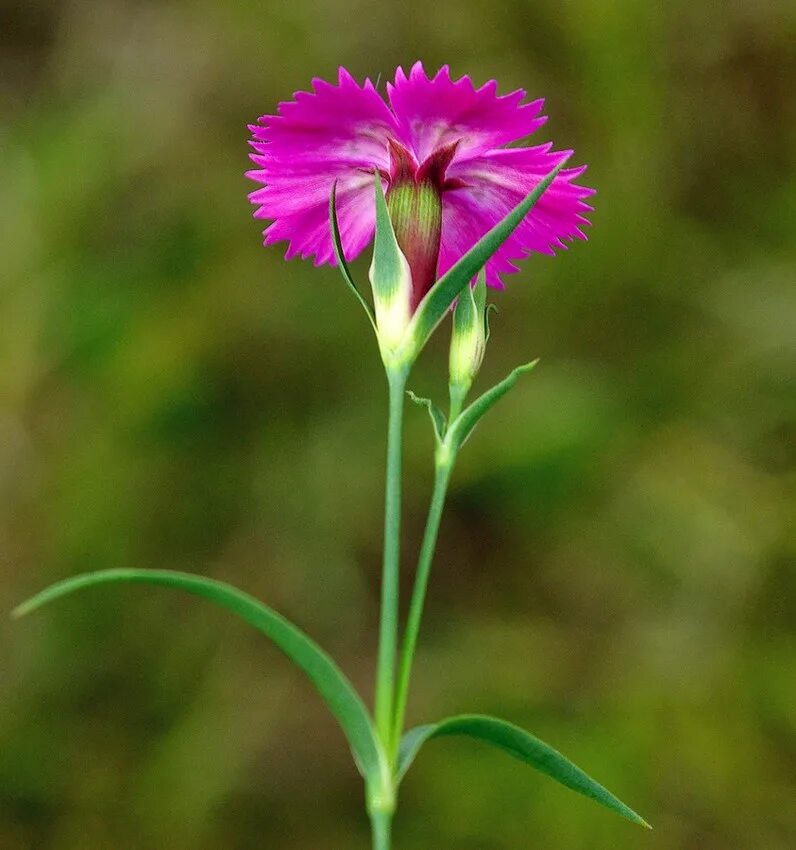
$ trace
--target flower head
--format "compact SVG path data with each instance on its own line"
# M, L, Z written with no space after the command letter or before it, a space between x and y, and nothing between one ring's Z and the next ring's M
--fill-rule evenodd
M375 224L373 174L380 173L397 240L412 270L412 306L416 306L434 282L530 192L557 165L572 153L553 151L551 142L531 147L506 147L536 131L544 122L541 99L526 103L522 89L499 97L495 80L476 90L468 76L452 81L447 65L430 79L418 61L408 76L399 68L384 100L369 79L360 85L341 67L337 85L315 78L312 92L297 92L292 101L279 104L277 114L264 116L252 127L255 169L247 175L263 185L249 196L256 206L255 217L273 221L265 230L265 244L288 241L287 257L313 257L316 265L336 262L327 216L330 191L337 180L337 206L341 239L346 259L354 259L372 240ZM514 263L531 252L551 254L576 237L585 239L586 213L592 209L584 200L594 191L573 182L586 168L562 169L530 214L486 264L486 284L502 289L502 276L518 270Z

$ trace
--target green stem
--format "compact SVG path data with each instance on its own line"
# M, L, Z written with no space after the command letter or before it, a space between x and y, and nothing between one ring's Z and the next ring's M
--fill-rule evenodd
M453 423L461 413L464 401L470 388L471 380L468 385L458 384L449 384L450 402L449 417L448 422Z
M394 749L391 737L398 631L401 488L401 448L406 369L387 369L389 389L389 413L385 499L385 519L380 628L375 695L375 717L377 730L390 760L394 759Z
M392 819L391 815L383 812L373 812L371 817L373 840L373 850L390 850L391 844L391 823Z
M418 562L414 586L402 649L399 671L393 730L394 741L398 742L402 733L413 660L422 617L428 582L453 461L453 456L447 451L438 451L433 492Z

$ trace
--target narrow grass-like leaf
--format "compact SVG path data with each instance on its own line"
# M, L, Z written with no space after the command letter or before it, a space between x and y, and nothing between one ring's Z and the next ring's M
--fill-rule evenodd
M538 364L538 359L514 369L506 378L483 394L464 410L449 427L446 440L454 451L461 447L470 435L477 424L490 408L513 387L520 375L533 369Z
M427 408L434 430L437 439L440 443L444 437L447 425L445 416L438 406L430 399L418 396L409 389L406 393L414 403Z
M75 591L100 585L123 582L152 584L178 589L209 600L232 612L272 640L275 645L307 675L340 725L352 749L357 763L366 778L375 782L383 775L385 761L367 710L353 686L331 658L310 638L285 618L255 598L226 583L193 574L166 570L113 569L75 576L52 585L14 609L13 616L20 617L52 601Z
M649 828L649 824L641 817L559 752L533 735L510 723L493 717L478 715L463 715L445 719L439 723L416 727L404 735L400 746L397 769L398 780L404 776L423 744L432 738L447 736L464 736L476 739L501 749L574 791L592 799L636 824Z
M376 331L375 317L372 308L362 294L354 281L345 257L342 245L336 207L336 199L337 181L335 181L332 188L329 205L329 217L335 256L343 278L364 309L372 326Z
M441 278L436 282L417 307L409 329L408 342L413 348L412 355L416 357L457 296L508 238L532 209L566 163L562 161L502 220L488 232Z

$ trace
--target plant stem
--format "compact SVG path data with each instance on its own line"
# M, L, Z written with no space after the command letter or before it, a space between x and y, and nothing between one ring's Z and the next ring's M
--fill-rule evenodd
M371 817L373 840L373 850L390 850L391 844L391 826L392 816L384 812L372 812Z
M394 740L398 742L402 733L413 660L422 617L429 576L454 457L450 453L437 456L434 486L416 572L415 581L401 654L393 730Z
M390 760L394 759L395 753L392 738L392 723L398 631L400 536L401 504L401 454L402 424L407 370L403 368L387 369L389 391L389 416L387 450L387 464L385 494L385 519L380 628L375 695L375 717L377 730Z
M453 423L457 418L461 412L464 402L472 382L470 381L468 385L456 384L450 384L449 389L450 397L449 422Z

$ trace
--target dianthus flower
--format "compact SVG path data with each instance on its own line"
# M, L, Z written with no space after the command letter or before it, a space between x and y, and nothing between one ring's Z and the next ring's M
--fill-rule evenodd
M418 62L407 77L400 67L384 101L369 79L361 86L342 68L336 85L314 79L312 93L300 92L252 128L255 169L248 175L264 186L251 193L257 218L270 219L264 242L288 241L287 257L314 257L315 264L340 264L341 275L369 319L385 370L388 397L382 573L373 712L333 659L303 631L265 603L231 585L199 575L171 570L115 569L86 573L57 582L15 608L18 617L71 592L103 584L142 583L183 590L228 610L271 640L311 683L341 727L364 783L366 810L371 822L373 850L389 850L400 783L426 742L438 737L463 736L500 749L568 788L647 828L648 822L553 747L505 719L481 714L459 714L407 729L405 723L414 660L444 504L457 456L480 421L538 361L525 362L469 403L468 396L482 364L489 337L487 283L501 288L503 275L517 270L513 262L532 252L551 254L583 233L591 190L574 182L585 168L563 170L571 152L554 152L551 145L509 147L544 124L541 99L526 104L523 90L499 97L494 80L476 90L468 76L453 82L446 65L430 80ZM433 431L433 488L404 623L401 616L402 560L402 440L406 396L427 409ZM407 386L411 370L423 347L446 317L451 319L447 416L433 398L418 397ZM374 240L370 270L372 303L357 285L347 263Z
M380 173L396 237L412 271L412 301L414 307L435 281L536 186L544 176L573 152L553 152L551 142L531 147L506 147L536 131L544 122L541 99L526 103L523 89L499 97L494 79L477 90L467 75L454 82L446 65L430 80L418 61L408 76L398 67L394 84L387 83L387 104L369 78L361 85L342 67L336 85L314 78L311 92L297 92L292 101L280 103L276 115L264 115L251 128L255 153L250 156L259 168L246 175L265 185L250 194L257 218L273 220L264 232L265 244L288 241L287 257L313 257L316 265L336 263L328 219L328 203L333 184L337 181L337 210L345 259L352 260L372 241L375 224L373 174ZM533 210L485 266L487 284L502 289L501 276L517 271L514 262L533 252L551 254L576 237L585 238L582 227L589 223L584 214L593 209L583 200L594 191L573 181L586 169L582 167L561 170Z

